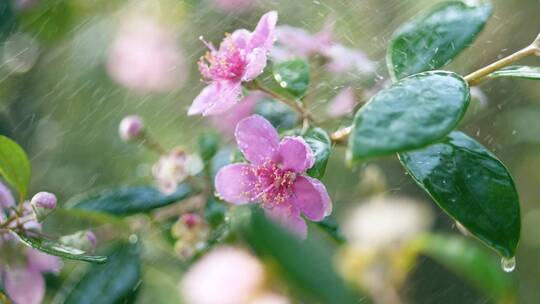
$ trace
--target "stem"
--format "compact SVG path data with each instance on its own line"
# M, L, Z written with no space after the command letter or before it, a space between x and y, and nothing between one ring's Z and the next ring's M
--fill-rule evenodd
M158 141L153 138L148 132L144 131L142 131L137 139L143 145L150 150L157 152L159 154L163 155L168 153L166 149L161 146Z
M300 114L302 118L306 119L306 118L313 122L317 122L317 121L308 110L305 109L301 103L295 100L292 100L278 94L267 88L262 85L259 81L256 80L251 83L251 87L261 91L284 103L294 110Z
M540 56L540 34L534 42L530 45L514 53L495 62L472 73L463 78L468 82L470 86L476 85L482 81L484 77L499 69L506 67L514 62L531 55L535 55Z

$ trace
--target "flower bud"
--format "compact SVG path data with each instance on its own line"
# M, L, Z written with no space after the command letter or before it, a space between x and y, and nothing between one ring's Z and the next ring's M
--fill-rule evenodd
M97 240L95 235L92 231L88 230L82 230L84 231L79 231L73 234L64 236L60 238L60 243L64 244L64 245L80 249L87 252L94 252L97 244Z
M50 214L55 210L57 202L57 198L54 194L47 192L39 192L33 196L30 203L34 214L39 223L42 221Z
M120 123L119 128L119 134L122 140L127 141L133 140L139 136L143 128L142 119L138 116L132 115L124 117Z

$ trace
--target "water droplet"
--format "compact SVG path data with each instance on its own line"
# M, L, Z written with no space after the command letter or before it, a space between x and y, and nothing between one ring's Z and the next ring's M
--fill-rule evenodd
M131 234L128 239L131 244L134 244L138 242L138 236L135 234Z
M502 258L501 261L501 265L502 269L506 272L512 272L516 267L516 261L515 257L513 257L509 259L507 258Z

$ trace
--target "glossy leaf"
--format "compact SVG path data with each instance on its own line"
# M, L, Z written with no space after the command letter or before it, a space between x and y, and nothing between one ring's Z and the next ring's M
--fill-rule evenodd
M379 92L356 113L349 138L347 157L348 161L355 162L372 157L387 155L394 153L421 148L441 139L455 128L467 109L470 98L469 88L466 82L459 76L453 73L444 71L432 71L418 74L408 77Z
M508 66L508 67L501 69L490 74L489 76L494 78L499 77L513 77L531 79L536 80L540 80L540 67L524 66Z
M255 113L260 115L267 119L276 129L281 130L293 128L296 124L298 120L298 114L289 107L281 102L271 99L263 99L258 101L255 107Z
M420 72L437 69L447 64L462 51L471 44L474 39L484 27L492 12L491 4L487 3L475 6L470 6L460 1L447 1L435 6L428 12L417 17L401 26L393 35L387 54L388 69L395 80Z
M339 225L335 219L331 216L326 216L323 220L318 222L314 222L320 229L324 231L335 241L340 244L346 243L346 239Z
M24 150L14 141L7 137L0 135L0 175L19 192L20 196L24 198L27 193L27 188L30 180L31 172L31 168L29 160Z
M0 4L0 43L16 28L16 17L14 9L10 1L1 1Z
M141 280L140 251L138 245L128 244L116 245L109 256L109 262L104 265L95 265L89 268L63 297L64 299L56 302L67 304L73 303L80 304L92 304L97 303L104 304L125 303L134 297Z
M498 303L514 303L515 292L512 277L503 271L495 258L476 246L471 242L462 237L438 234L421 237L416 244L418 250L422 253L438 262L453 272L466 280L471 284L486 294L498 300Z
M253 212L249 221L242 229L242 233L248 242L260 255L271 258L279 265L282 272L297 288L314 297L318 302L347 304L352 303L357 303L358 301L332 267L332 257L326 248L320 243L311 239L301 241L279 226L269 221L260 209L253 208Z
M489 151L471 138L460 132L455 131L441 142L421 150L399 154L400 160L407 170L420 186L426 190L440 207L454 219L463 225L467 230L489 246L493 248L501 255L508 258L514 257L520 236L520 209L518 196L511 176L502 163Z
M149 186L129 186L113 189L108 189L78 196L70 200L67 204L73 208L98 211L120 216L121 215L129 215L142 212L147 212L154 209L166 206L186 198L194 194L194 192L191 187L185 184L180 184L177 189L176 192L170 195L165 195L153 187Z
M330 139L327 133L323 129L319 128L312 128L307 130L305 134L302 136L306 142L310 147L313 153L315 158L315 162L313 166L307 171L307 174L315 178L319 179L323 177L325 172L328 160L330 155L332 144Z
M66 246L60 243L48 240L43 239L36 236L26 234L25 232L17 232L17 235L22 243L28 246L36 249L45 253L67 259L84 261L94 263L103 263L107 262L107 257L103 256L97 256L88 254L84 251L77 248Z
M279 84L279 86L292 95L297 98L303 97L306 93L309 85L310 75L309 65L306 60L300 59L293 60L276 63L273 67L273 73L275 81Z
M225 220L225 212L227 211L227 207L224 202L221 201L213 196L211 196L207 201L205 205L204 214L206 219L211 226L215 228L222 224Z

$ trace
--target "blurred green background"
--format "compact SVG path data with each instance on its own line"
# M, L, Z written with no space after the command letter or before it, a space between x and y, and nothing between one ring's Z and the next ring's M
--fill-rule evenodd
M44 190L55 192L63 202L74 195L94 188L151 181L150 167L157 157L137 146L123 143L117 135L118 122L127 114L141 114L152 133L168 148L179 144L195 150L196 136L211 127L207 119L186 116L187 108L203 87L195 62L207 49L197 38L202 34L207 41L219 42L225 33L240 28L253 28L261 14L271 9L279 11L279 23L302 27L311 32L319 31L327 15L336 17L335 38L346 46L363 50L373 60L379 63L379 77L388 78L384 60L387 43L393 31L401 24L425 8L439 1L419 0L333 0L259 1L244 11L229 11L218 8L211 1L195 0L134 1L84 0L25 0L25 5L12 12L4 9L0 16L0 40L20 43L23 47L0 42L0 133L10 136L23 145L30 155L33 168L31 192ZM459 128L492 150L507 166L514 177L521 199L523 226L516 271L510 274L518 282L520 303L540 303L540 269L540 207L537 199L540 195L540 92L537 82L513 79L495 79L480 86L487 97L487 106L472 110ZM142 13L156 17L170 29L183 55L182 77L187 77L182 86L166 92L152 93L131 90L114 81L107 69L107 60L114 40L126 17ZM446 69L466 74L526 45L535 38L540 28L540 0L494 0L494 15L476 42ZM440 266L426 259L421 262L404 291L404 296L412 303L483 303L490 301ZM343 162L344 149L336 147L324 180L335 203L336 217L340 218L347 206L363 200L357 187L362 166L348 169ZM373 162L383 169L391 193L431 201L404 172L396 158L390 157ZM457 232L452 222L433 204L437 217L436 229ZM315 111L322 108L334 91L327 85L313 106ZM522 63L540 65L538 58L529 58ZM22 60L14 68L13 60Z

